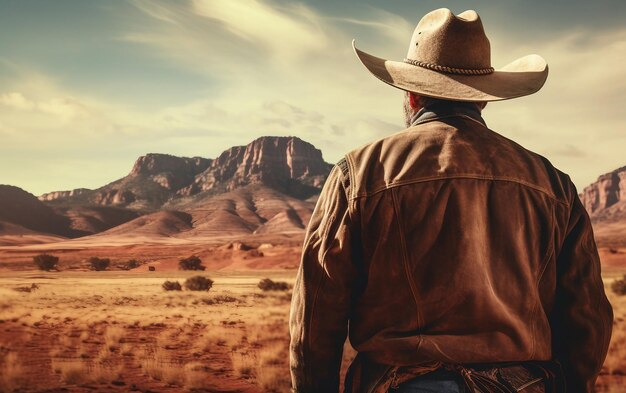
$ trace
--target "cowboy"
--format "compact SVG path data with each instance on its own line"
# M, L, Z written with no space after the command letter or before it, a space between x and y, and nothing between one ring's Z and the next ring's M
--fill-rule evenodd
M608 350L614 314L604 292L597 249L588 216L568 175L555 168L548 160L488 128L480 113L486 103L537 93L547 78L548 66L538 54L523 57L496 71L491 64L489 43L477 12L467 11L455 16L449 9L439 9L425 15L416 26L404 61L384 60L354 48L359 60L377 79L406 92L407 129L349 152L334 166L324 186L308 226L292 301L290 320L290 360L294 392L338 392L343 348L347 335L357 353L345 377L345 392L591 392Z

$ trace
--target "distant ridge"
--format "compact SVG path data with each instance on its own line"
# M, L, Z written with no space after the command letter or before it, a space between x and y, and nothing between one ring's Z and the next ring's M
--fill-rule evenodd
M0 235L11 233L27 233L48 234L72 238L87 236L137 238L177 237L186 239L249 234L302 233L313 210L315 201L332 166L323 160L321 151L311 144L296 137L278 137L264 136L256 139L247 145L228 148L216 158L188 157L151 153L137 159L127 176L95 189L82 188L45 193L38 198L16 187L6 186L0 190Z
M593 224L596 238L600 244L606 245L619 246L626 245L626 165L617 169L602 175L593 183L584 188L579 195L582 202L590 216Z
M311 144L296 137L261 137L244 146L237 146L227 149L217 159L178 157L165 154L148 154L138 158L127 176L94 190L82 189L52 192L41 195L39 199L52 205L63 206L118 206L140 211L155 211L178 198L191 196L204 192L215 194L226 192L251 184L262 184L286 194L301 198L306 198L318 192L332 166L323 160L321 151Z

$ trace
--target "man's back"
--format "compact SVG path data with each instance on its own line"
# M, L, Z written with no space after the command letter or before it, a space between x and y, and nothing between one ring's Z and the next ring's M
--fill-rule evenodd
M395 364L413 364L417 361L474 362L513 360L550 360L550 326L546 315L554 301L554 294L546 289L554 286L556 244L563 238L571 204L574 196L564 175L558 173L546 160L488 129L476 119L466 115L452 116L448 114L431 117L404 131L347 154L351 213L354 221L353 229L361 234L362 260L366 283L358 297L351 320L350 339L357 350L382 363Z

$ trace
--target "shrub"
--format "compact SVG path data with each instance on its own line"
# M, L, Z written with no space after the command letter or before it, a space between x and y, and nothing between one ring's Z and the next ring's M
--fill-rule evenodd
M187 279L184 284L185 288L189 290L196 291L206 291L210 290L213 284L213 280L207 277L201 276L194 276Z
M181 291L182 289L181 284L177 281L165 281L162 285L163 289L166 291Z
M52 270L56 270L59 259L58 257L48 254L40 254L33 257L33 261L36 266L41 270L48 271Z
M196 256L191 256L189 257L180 259L179 262L179 269L182 270L205 271L206 267L202 265L202 262L200 258Z
M105 270L109 267L110 263L110 258L106 258L90 257L89 262L91 269L97 271L101 271Z
M625 274L622 279L617 279L611 284L611 288L613 292L619 295L626 295L626 274Z
M281 291L290 289L290 285L288 283L284 282L276 282L268 278L264 278L259 282L258 286L261 290L266 291Z
M124 265L123 269L126 270L130 270L139 267L140 265L139 261L135 259L130 259L132 260L128 260Z

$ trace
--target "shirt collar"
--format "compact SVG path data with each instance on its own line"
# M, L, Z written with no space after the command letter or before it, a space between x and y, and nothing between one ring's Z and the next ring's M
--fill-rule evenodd
M411 117L411 127L426 121L433 120L438 118L454 116L467 116L487 126L480 112L474 103L455 101L439 101L422 108Z

